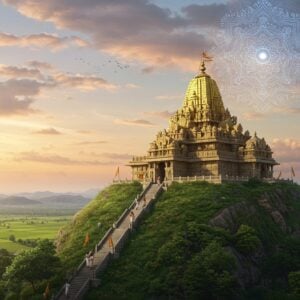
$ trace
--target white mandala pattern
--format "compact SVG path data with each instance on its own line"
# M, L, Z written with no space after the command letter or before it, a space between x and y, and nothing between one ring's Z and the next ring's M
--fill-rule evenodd
M216 62L213 66L213 70L221 86L224 97L240 102L247 103L254 111L265 112L283 104L283 102L290 103L296 100L298 95L296 88L299 84L300 72L300 15L288 13L282 9L271 4L269 0L258 0L255 4L239 12L227 14L221 21L222 30L216 37L216 46L213 50ZM230 84L227 83L230 77Z

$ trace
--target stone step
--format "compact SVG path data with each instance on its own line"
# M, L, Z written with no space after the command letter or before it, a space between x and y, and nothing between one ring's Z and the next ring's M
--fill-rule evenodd
M69 299L76 299L76 296L88 279L92 279L95 275L95 271L97 267L102 265L102 264L107 257L111 250L109 247L107 240L99 250L95 254L94 258L93 267L91 268L84 266L74 278L72 279L69 292ZM111 235L114 244L116 247L120 239L128 230L130 223L129 212L128 214L117 228L114 229ZM156 194L160 187L158 184L152 184L152 185L145 195L146 203L146 207L147 207ZM144 209L142 203L138 208L133 210L136 217L140 215ZM55 299L60 300L68 299L64 295L60 295ZM105 267L105 265L101 266Z

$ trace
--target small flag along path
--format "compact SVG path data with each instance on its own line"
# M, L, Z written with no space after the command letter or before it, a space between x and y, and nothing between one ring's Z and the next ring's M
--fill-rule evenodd
M70 285L68 297L66 296L64 287L61 288L55 298L57 300L63 300L67 299L78 300L83 299L84 296L92 286L98 285L100 281L96 276L104 271L111 259L118 256L125 242L129 237L131 229L131 221L130 214L133 210L134 216L133 227L137 226L139 220L147 209L153 202L162 190L162 184L154 184L150 183L139 196L138 201L143 201L144 205L135 206L136 200L133 203L123 214L113 228L112 227L98 244L95 249L93 265L91 268L87 266L84 261L81 264L78 268L75 276L70 281Z

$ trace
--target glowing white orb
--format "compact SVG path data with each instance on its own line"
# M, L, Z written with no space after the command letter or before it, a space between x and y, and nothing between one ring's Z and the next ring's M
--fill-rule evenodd
M268 62L270 58L269 53L268 51L264 49L259 49L261 50L258 50L256 54L258 62L262 63L266 63Z
M268 56L267 52L263 51L261 51L258 56L259 56L259 59L263 61L267 60Z

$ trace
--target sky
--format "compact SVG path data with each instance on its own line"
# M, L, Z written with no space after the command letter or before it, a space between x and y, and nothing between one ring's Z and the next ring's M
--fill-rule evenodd
M64 192L103 187L111 182L119 165L121 178L131 178L130 169L125 166L132 156L145 154L157 132L167 127L170 115L182 105L188 83L197 74L202 52L207 51L214 56L214 61L207 66L207 72L217 81L225 104L251 134L257 131L259 137L264 137L273 149L275 159L282 164L275 170L275 177L280 170L285 178L290 177L291 165L296 173L296 180L300 181L300 151L299 52L300 48L299 33L300 2L296 0L189 0L185 1L173 0L75 0L0 0L0 194L42 190Z

